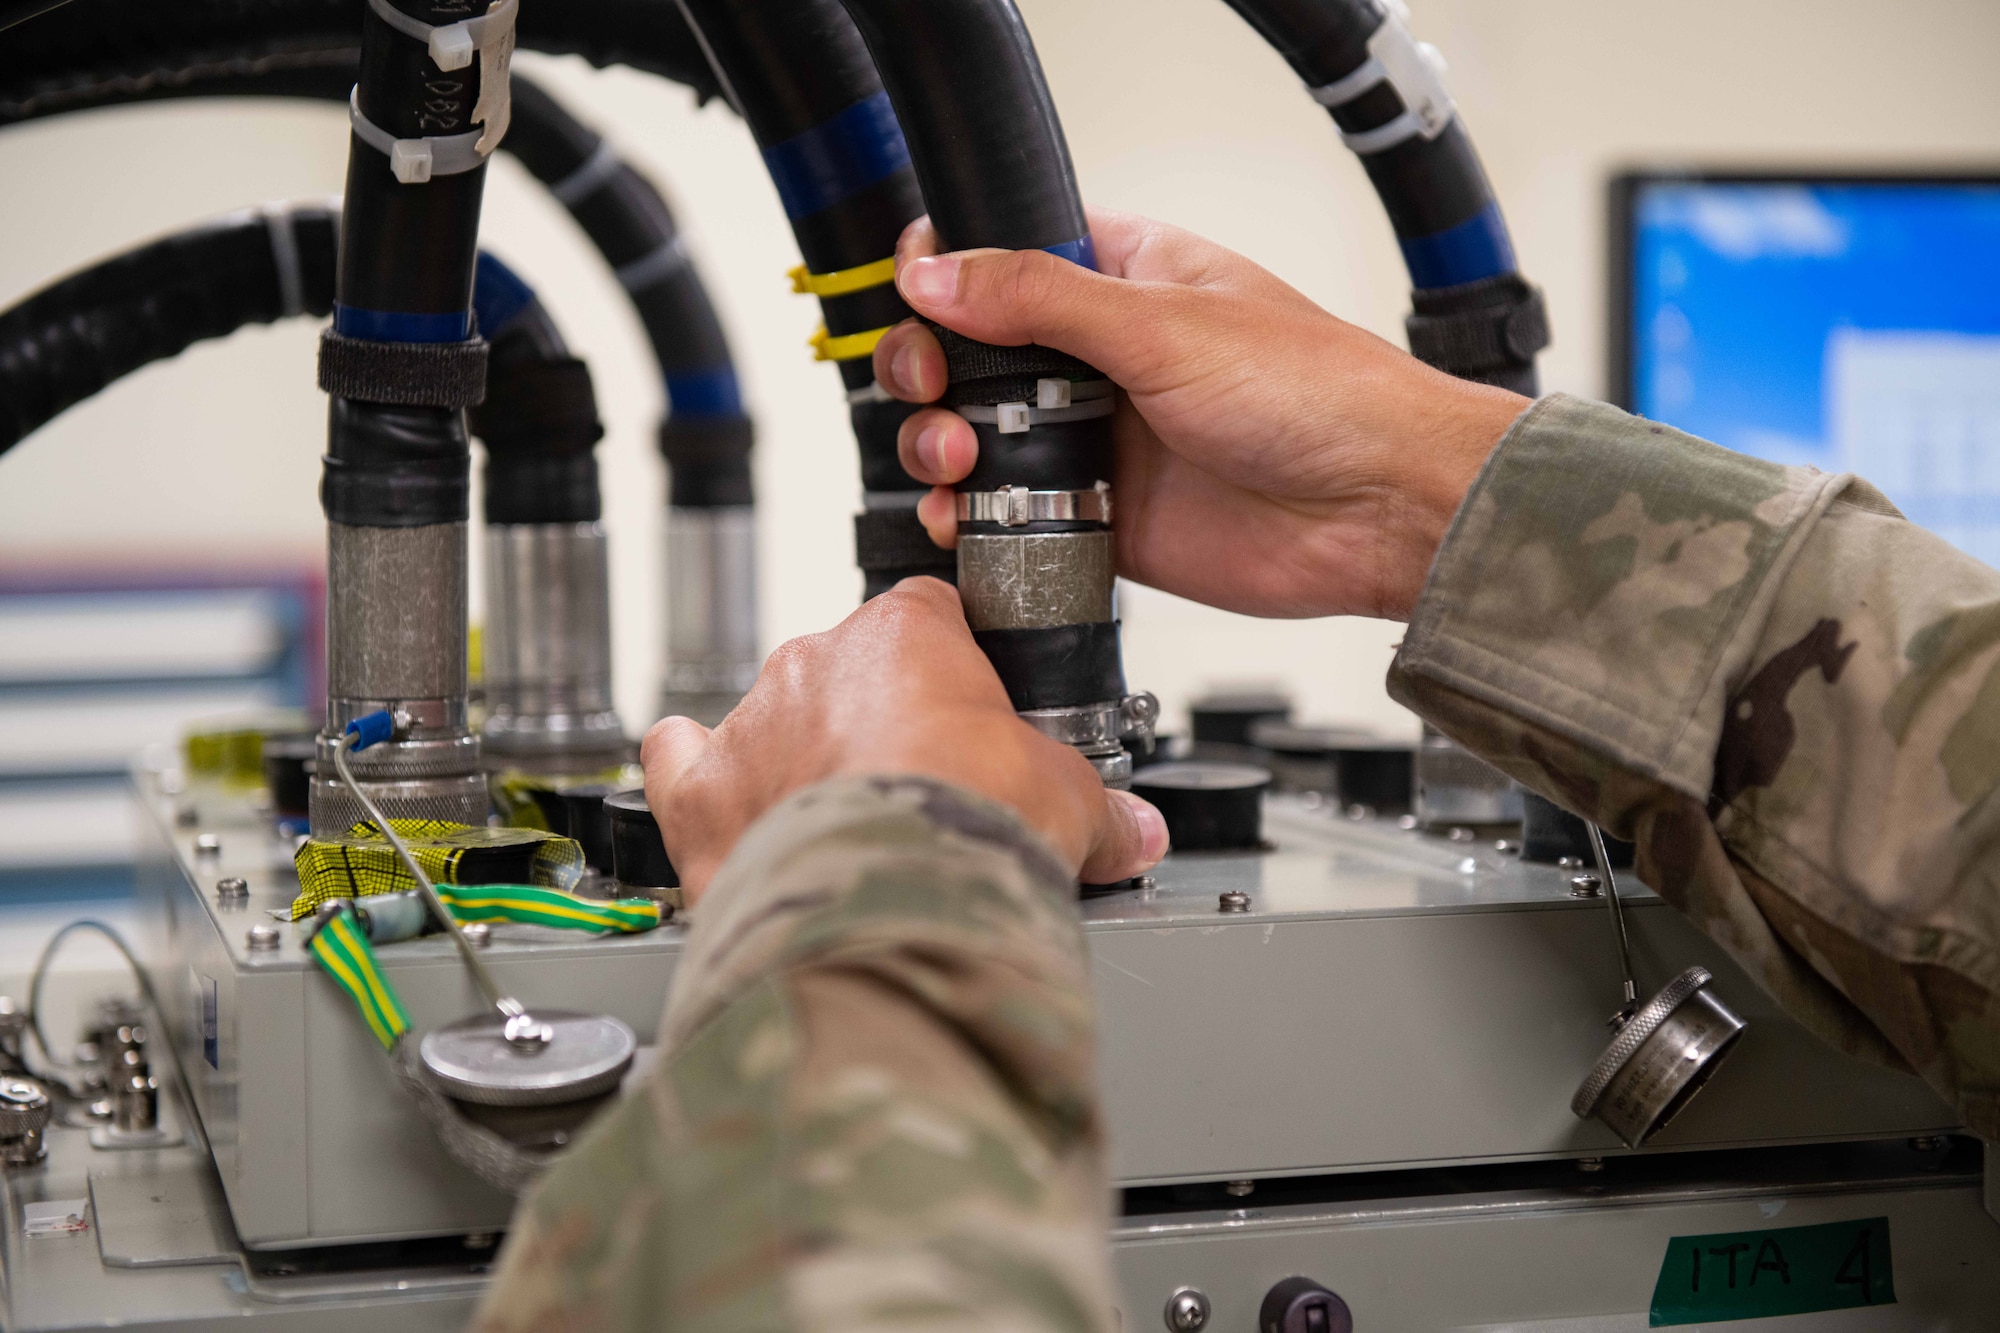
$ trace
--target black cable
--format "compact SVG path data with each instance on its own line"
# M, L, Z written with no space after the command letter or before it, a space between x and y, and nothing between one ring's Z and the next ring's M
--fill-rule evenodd
M1539 292L1520 277L1503 217L1463 122L1455 113L1436 133L1402 136L1390 146L1358 153L1401 245L1413 286L1413 314L1406 321L1412 352L1433 365L1464 378L1501 385L1532 396L1537 390L1534 356L1548 341L1546 312ZM1364 135L1391 125L1408 110L1391 83L1358 76L1371 58L1370 42L1393 20L1378 0L1225 0L1283 56L1310 90L1328 90L1359 77L1362 86L1343 94L1328 112L1344 135Z
M839 0L681 0L681 7L702 39L733 104L746 120L772 175L809 273L840 273L890 258L903 228L924 212L924 201L901 129L866 46ZM875 595L910 574L955 577L955 557L931 543L915 516L914 499L927 488L903 471L895 449L899 427L914 409L875 390L871 357L860 353L838 361L860 455L863 486L875 499L856 520L856 551L865 579L864 597ZM853 336L892 326L912 313L886 279L859 291L820 297L823 322L829 336ZM910 497L908 503L893 503L896 493Z

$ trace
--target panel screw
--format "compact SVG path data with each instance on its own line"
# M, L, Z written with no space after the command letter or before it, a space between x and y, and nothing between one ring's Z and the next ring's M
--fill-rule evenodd
M1413 814L1404 814L1396 820L1398 828L1407 831L1414 830L1419 827L1419 821L1417 816Z
M199 857L214 857L219 856L221 849L221 843L219 837L212 833L197 834L193 844L194 853Z
M1936 1151L1941 1145L1942 1140L1934 1136L1918 1136L1910 1139L1909 1146L1912 1150L1921 1153L1930 1153Z
M1254 1180L1233 1180L1226 1183L1224 1192L1231 1197L1239 1198L1251 1195L1256 1187Z
M1565 856L1558 858L1557 865L1559 869L1574 871L1583 869L1584 863L1581 858L1574 856Z
M1358 802L1347 806L1344 813L1349 820L1356 822L1363 822L1373 818L1375 813L1372 807Z
M1251 900L1247 893L1240 891L1225 891L1219 895L1218 910L1223 913L1245 913L1250 910Z
M1594 899L1602 896L1602 882L1597 875L1590 873L1579 873L1572 876L1569 881L1571 897L1583 899Z
M276 951L281 945L281 932L277 925L266 923L260 923L249 928L247 935L247 945L253 951Z
M1464 843L1473 841L1475 837L1474 831L1468 827L1458 826L1450 829L1447 836L1449 841L1457 843Z
M215 888L217 899L224 902L242 902L248 898L248 882L240 877L231 876L218 879Z
M1207 1325L1210 1315L1210 1302L1203 1292L1193 1287L1181 1287L1171 1295L1164 1311L1164 1322L1171 1333L1198 1333Z
M1133 877L1132 888L1143 893L1151 893L1157 889L1157 880L1153 875L1143 874Z
M1576 1166L1579 1171L1587 1173L1598 1173L1604 1169L1604 1160L1599 1157L1585 1157L1576 1160Z
M461 927L461 932L467 942L474 947L484 949L491 945L491 933L490 926L484 923L471 923Z
M1514 840L1504 838L1495 841L1494 846L1495 851L1505 854L1517 854L1520 850L1520 844Z

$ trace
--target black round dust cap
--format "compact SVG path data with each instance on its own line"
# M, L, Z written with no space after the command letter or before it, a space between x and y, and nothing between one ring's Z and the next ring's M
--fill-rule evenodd
M1413 795L1415 746L1409 741L1374 741L1346 743L1334 752L1337 794L1341 804L1367 806L1382 814L1399 814L1410 809Z
M1211 694L1190 702L1192 741L1241 745L1251 745L1250 730L1255 722L1268 718L1289 719L1292 703L1286 695L1273 691L1230 691Z
M1273 780L1270 770L1250 765L1199 761L1159 763L1135 772L1131 789L1160 809L1169 830L1173 851L1257 848L1261 843L1261 797Z
M310 775L308 766L315 757L317 736L310 731L266 736L262 743L262 765L264 781L271 797L273 815L286 818L305 818L308 814Z
M584 784L562 790L558 795L563 810L568 835L583 847L587 864L602 875L614 873L614 858L610 820L605 805L606 799L619 791L612 784Z
M614 877L620 885L641 889L679 887L678 877L668 857L659 826L647 805L643 788L616 792L602 799L602 807L609 824Z

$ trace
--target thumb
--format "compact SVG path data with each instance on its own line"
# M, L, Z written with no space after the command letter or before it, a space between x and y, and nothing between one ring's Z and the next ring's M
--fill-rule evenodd
M1078 357L1122 382L1140 340L1136 337L1152 320L1144 311L1157 304L1149 285L1109 277L1041 250L1008 251L987 249L903 259L897 271L897 288L913 310L960 334L986 343L1011 346L1035 343Z
M1094 884L1113 883L1141 873L1155 866L1168 850L1169 834L1161 813L1144 799L1125 791L1106 790L1102 817L1099 822L1094 842L1078 874L1081 882Z

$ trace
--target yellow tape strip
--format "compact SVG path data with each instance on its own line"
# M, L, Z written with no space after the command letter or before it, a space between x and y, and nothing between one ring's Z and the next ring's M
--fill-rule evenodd
M833 336L822 326L807 341L814 350L815 361L848 361L870 357L879 343L893 325L858 333Z
M896 260L892 257L825 274L813 274L803 263L788 270L794 292L822 297L833 297L845 295L890 283L894 280Z

